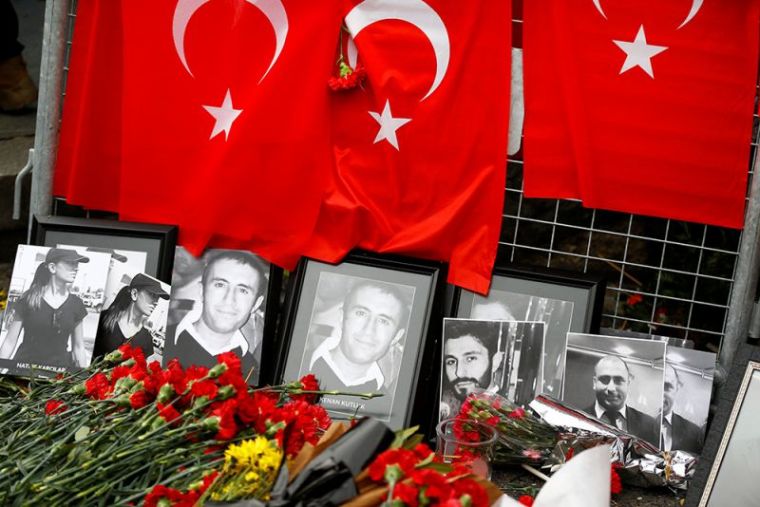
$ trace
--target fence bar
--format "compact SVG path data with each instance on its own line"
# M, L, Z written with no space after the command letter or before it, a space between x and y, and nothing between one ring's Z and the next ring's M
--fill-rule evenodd
M743 232L734 277L734 282L730 298L725 335L721 343L718 359L717 378L718 382L722 382L731 368L734 356L738 347L748 336L760 268L760 175L757 171L760 167L760 148L756 148L754 157L752 179Z
M68 15L70 0L47 0L45 12L38 105L36 120L32 182L30 205L30 215L50 215L52 206L52 186L54 166L58 145L58 130L61 111L62 96L61 92L67 34ZM29 219L29 234L31 234L32 219Z

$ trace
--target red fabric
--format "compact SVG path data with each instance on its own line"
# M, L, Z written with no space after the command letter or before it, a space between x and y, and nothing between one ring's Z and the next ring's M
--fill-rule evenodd
M198 255L214 234L241 242L270 261L293 268L313 228L331 162L328 133L328 93L325 84L332 69L332 58L340 24L340 6L336 1L285 2L289 30L278 60L269 68L276 51L275 26L259 7L242 0L185 3L132 0L123 3L125 50L124 56L123 165L121 180L120 217L128 220L173 223L180 225L180 243ZM183 45L189 72L180 59L173 35L174 6L201 4L188 20ZM221 107L229 89L233 108L240 111L225 140L225 131L211 138L216 121L205 107Z
M482 294L488 290L499 235L505 186L511 28L510 1L456 2L429 0L426 5L417 1L394 7L397 19L417 13L422 21L413 23L396 19L382 19L357 32L358 24L346 23L353 30L361 64L367 69L367 79L362 88L332 94L332 139L335 161L334 185L321 210L314 238L306 253L321 260L337 261L354 246L373 251L401 253L424 258L450 261L449 281ZM387 138L374 143L381 126L370 113L382 113L388 102L393 117L411 120L396 130L397 150ZM437 89L429 93L436 76L436 55L426 32L435 39L448 36L450 55L447 70ZM363 2L364 15L370 16L383 2ZM433 12L437 14L445 27L432 26ZM352 0L346 12L360 3Z
M70 204L83 206L87 208L116 212L118 207L118 191L121 162L120 144L121 140L122 32L120 6L118 2L83 1L78 3L66 83L66 92L61 123L53 190L55 196L65 197Z
M704 2L698 12L684 25L692 2L680 1L599 2L606 18L597 9L594 2L566 2L558 0L532 0L524 5L524 34L526 122L524 144L524 192L527 197L581 198L586 206L737 228L742 227L758 60L760 0L729 2ZM652 78L639 65L622 72L626 54L614 41L633 42L643 25L647 45L665 46L665 50L651 57Z

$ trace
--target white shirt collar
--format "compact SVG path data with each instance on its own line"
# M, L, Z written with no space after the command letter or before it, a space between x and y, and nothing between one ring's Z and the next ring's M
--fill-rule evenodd
M345 378L341 368L336 365L332 359L330 352L340 345L340 337L332 335L326 339L316 348L309 365L311 371L316 361L321 358L327 364L342 383L348 387L359 385L375 380L378 390L380 390L384 384L384 376L376 361L372 363L367 370L366 374L360 378L354 380L350 380Z
M602 407L596 399L595 401L595 413L597 418L600 420L602 416L607 410ZM621 415L624 420L627 420L626 413L626 405L622 405L624 406L616 411Z
M200 320L202 312L202 303L196 303L191 311L187 313L177 326L174 339L176 344L178 338L182 332L186 332L212 356L233 350L239 347L244 355L248 352L249 344L239 329L235 331L228 343L220 347L207 341L203 336L197 333L194 324Z
M672 410L669 414L665 415L663 415L663 421L667 421L670 424L672 424L673 412Z

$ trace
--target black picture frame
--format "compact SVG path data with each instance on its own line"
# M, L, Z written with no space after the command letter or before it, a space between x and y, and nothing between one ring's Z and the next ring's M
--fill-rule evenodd
M710 424L706 440L694 476L689 483L685 505L689 507L726 505L726 495L730 495L732 505L753 505L757 504L758 484L758 446L737 442L731 447L732 438L736 436L734 431L748 429L754 443L759 441L756 437L756 426L757 414L745 412L742 417L742 410L751 410L760 408L760 347L744 343L738 350L732 367L726 382L718 392L717 410ZM753 454L749 460L742 459L741 454L747 455ZM750 504L742 501L749 498ZM725 481L726 477L731 478L730 482ZM749 395L753 400L748 404ZM721 472L731 475L721 476ZM712 497L717 492L719 497Z
M302 259L289 281L279 341L279 350L275 382L292 381L312 370L305 359L317 341L309 330L316 328L314 317L321 280L334 281L341 277L379 281L389 284L415 288L407 318L400 362L395 372L398 378L389 380L393 385L389 413L378 416L369 409L357 408L354 403L364 404L366 400L355 397L323 397L320 402L334 418L348 418L352 416L372 415L384 420L394 429L416 425L424 432L430 431L433 425L437 402L433 394L437 391L440 362L440 340L444 309L446 267L443 263L357 251L353 251L340 264L329 264L311 259ZM347 280L341 296L336 296L334 305L342 306L342 299L358 280ZM346 408L335 408L339 400L345 400ZM322 389L332 388L323 382ZM337 317L331 322L338 324Z
M568 332L599 333L606 286L606 281L603 277L594 275L547 268L527 267L508 264L505 255L500 251L492 277L491 287L486 301L491 302L505 299L529 297L561 302L565 301L573 303ZM492 318L473 315L473 305L475 301L482 301L483 297L457 287L449 287L449 316L460 318ZM559 398L562 392L564 361L555 374L547 370L544 376L544 393ZM546 322L545 357L552 354L563 354L566 348L554 343L556 350L552 348L552 333L558 333L552 322ZM521 313L515 312L514 319L520 321L541 321L532 303L522 302L524 309Z
M101 219L91 219L74 217L40 216L34 215L32 225L31 244L52 247L58 244L66 244L79 246L144 251L147 255L146 274L170 284L178 231L177 226L169 225L140 223Z

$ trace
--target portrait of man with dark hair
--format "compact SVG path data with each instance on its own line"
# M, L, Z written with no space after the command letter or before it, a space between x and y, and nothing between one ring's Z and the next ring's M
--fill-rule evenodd
M497 321L485 321L462 319L445 319L443 337L443 363L440 414L441 419L456 416L464 400L472 393L485 391L496 392L501 388L502 377L506 371L505 362L505 344L502 338L502 323Z
M665 363L665 372L663 406L660 449L665 451L676 450L682 450L698 454L702 451L704 435L704 429L683 416L675 412L676 400L679 396L679 392L683 393L683 383L676 368L669 363Z
M659 425L655 418L635 409L627 404L629 388L634 379L626 362L618 356L612 355L606 355L599 359L594 368L592 382L595 395L595 401L593 405L585 408L586 412L619 429L635 435L655 445L659 442Z
M387 354L392 345L399 343L405 334L409 311L409 304L395 285L373 280L360 280L352 286L345 296L340 311L341 319L339 336L329 337L316 349L309 363L309 370L317 376L330 389L349 389L360 392L382 392L386 385L385 375L377 362ZM391 376L399 372L388 372Z
M322 405L335 416L370 415L385 420L390 419L405 349L414 296L414 287L382 280L322 271L317 282L315 298L311 304L307 335L298 375L313 373L319 381L322 389L356 393L373 393L382 395L368 400L357 397L333 396L326 395L321 398Z
M177 322L175 330L167 340L166 357L178 358L183 365L195 364L209 366L216 364L215 356L225 352L233 352L240 357L244 377L253 371L258 375L260 356L260 341L255 348L250 339L243 334L242 329L256 319L256 312L262 308L267 288L267 265L251 252L235 250L213 250L203 256L199 281L198 273L192 272L196 264L185 261L182 276L192 281L178 285L178 291L172 293L175 314L178 308L187 305L187 287L200 283L200 294L195 301L191 300L191 309ZM175 278L183 278L175 273Z

